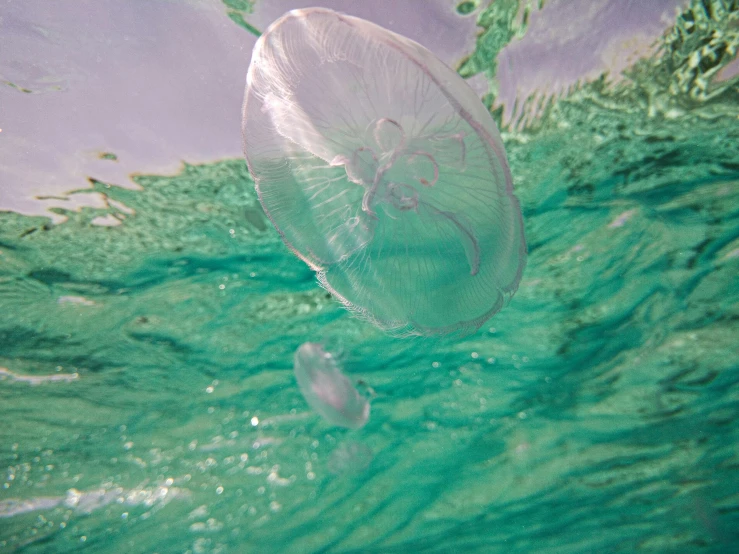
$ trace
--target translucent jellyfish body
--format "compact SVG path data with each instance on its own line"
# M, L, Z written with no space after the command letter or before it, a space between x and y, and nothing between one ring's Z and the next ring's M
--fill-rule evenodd
M369 447L361 443L354 441L345 441L338 445L332 452L329 458L328 464L328 468L330 472L336 475L354 474L364 472L373 460L373 453Z
M511 177L500 135L488 111L463 79L421 45L364 20L320 8L290 11L267 30L255 46L248 75L243 111L244 152L264 209L288 246L316 272L322 285L352 310L385 329L401 334L430 334L475 330L506 303L518 286L525 263L526 251L520 206L512 190Z
M360 394L341 370L333 356L324 350L320 344L312 343L304 343L297 350L294 357L294 372L301 392L308 404L328 422L334 425L355 429L363 427L369 418L370 408L368 400Z

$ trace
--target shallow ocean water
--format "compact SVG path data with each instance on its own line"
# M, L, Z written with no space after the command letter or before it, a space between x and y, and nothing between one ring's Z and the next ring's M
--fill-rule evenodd
M739 279L739 88L735 55L739 42L739 5L735 0L693 1L669 23L650 56L633 62L618 81L598 77L565 88L549 100L508 111L495 103L495 55L527 26L513 24L518 2L497 2L472 14L484 28L461 74L490 81L484 97L500 123L526 228L530 256L521 286L509 305L478 332L467 338L401 339L389 337L350 315L317 286L313 273L287 250L263 214L242 158L185 166L175 175L137 175L138 190L118 187L96 179L91 187L105 199L103 206L55 211L67 220L53 226L46 217L0 212L0 552L95 552L728 552L739 548ZM328 426L303 400L292 372L293 352L305 341L321 342L341 356L344 372L372 395L371 418L357 431Z

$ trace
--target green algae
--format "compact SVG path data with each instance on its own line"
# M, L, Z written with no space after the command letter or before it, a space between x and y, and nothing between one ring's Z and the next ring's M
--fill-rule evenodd
M227 16L235 23L245 29L251 34L257 37L261 36L261 32L246 20L246 17L253 12L254 4L254 0L222 0L227 9Z

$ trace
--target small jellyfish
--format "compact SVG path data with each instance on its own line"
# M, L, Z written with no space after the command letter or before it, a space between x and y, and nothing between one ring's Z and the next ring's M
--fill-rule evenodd
M370 405L367 399L360 394L341 370L333 356L316 343L303 343L296 352L294 359L294 372L301 392L308 404L328 422L334 425L358 430L367 423L370 412Z
M274 22L256 43L248 73L242 118L244 152L261 204L287 245L318 274L319 282L348 308L391 333L425 335L476 330L508 301L518 287L527 256L520 205L513 193L511 176L501 138L490 113L465 81L423 46L369 22L321 8L293 10Z
M361 443L354 441L347 441L342 443L333 450L329 458L328 465L329 471L335 475L355 474L360 473L367 469L372 461L373 457L372 450L367 446Z

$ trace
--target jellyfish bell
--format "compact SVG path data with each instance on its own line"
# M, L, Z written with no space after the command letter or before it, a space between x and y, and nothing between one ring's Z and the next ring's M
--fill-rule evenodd
M308 404L328 422L334 425L355 429L363 427L369 419L370 405L368 399L359 393L342 371L332 354L325 351L321 345L316 343L303 343L296 352L294 359L294 372L301 392Z
M373 459L373 455L372 451L368 446L356 441L350 441L341 442L331 453L328 462L328 468L331 473L338 476L345 475L358 474L364 472L369 466Z
M350 309L384 329L400 334L432 334L474 331L503 306L516 291L525 264L526 250L520 207L512 189L512 181L501 138L489 112L465 81L421 45L369 22L321 8L293 10L274 22L256 43L247 77L242 124L245 156L262 206L287 245L317 273L320 283Z

